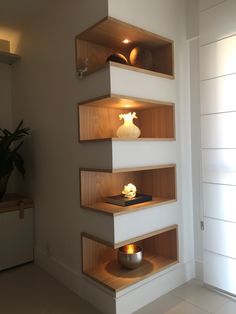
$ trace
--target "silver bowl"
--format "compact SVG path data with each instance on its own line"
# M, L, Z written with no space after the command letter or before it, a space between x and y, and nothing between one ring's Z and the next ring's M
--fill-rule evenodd
M141 264L143 257L143 252L142 248L137 245L133 244L129 244L121 247L118 250L118 262L125 268L129 269L133 269L137 268Z

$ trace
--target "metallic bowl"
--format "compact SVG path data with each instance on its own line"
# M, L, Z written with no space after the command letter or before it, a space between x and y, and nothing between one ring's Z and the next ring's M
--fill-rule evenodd
M126 245L122 247L119 248L118 253L118 262L125 268L129 269L133 269L137 268L141 264L143 257L143 252L142 248L134 244L130 244L132 245L133 252L132 253L128 253L128 246L130 246L131 245Z

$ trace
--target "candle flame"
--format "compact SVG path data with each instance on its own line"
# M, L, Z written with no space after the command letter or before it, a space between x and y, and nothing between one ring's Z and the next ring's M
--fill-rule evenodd
M135 253L135 246L133 244L129 244L128 246L127 244L127 254L131 254Z

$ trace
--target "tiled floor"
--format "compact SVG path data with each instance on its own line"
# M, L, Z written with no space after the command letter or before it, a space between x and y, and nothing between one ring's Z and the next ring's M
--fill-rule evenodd
M29 264L24 266L0 273L0 314L100 314L97 311L75 294L63 286L39 268L33 264ZM207 314L211 313L218 314L236 314L236 302L226 297L210 291L203 287L198 280L193 280L188 283L176 289L152 303L136 312L135 314Z
M218 314L236 314L236 301L232 301L230 298L209 290L202 286L201 282L197 280L191 280L191 281L177 288L166 295L160 298L136 312L136 314L207 314L211 313Z
M0 314L98 314L98 312L75 294L59 283L38 267L32 264L28 264L23 266L15 268L11 270L4 271L0 273Z

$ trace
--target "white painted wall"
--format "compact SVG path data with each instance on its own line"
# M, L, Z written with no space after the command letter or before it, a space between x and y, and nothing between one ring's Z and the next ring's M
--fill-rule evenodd
M0 127L3 128L11 128L12 126L12 118L11 97L11 68L9 65L3 64L0 63L0 96L1 94L0 101Z
M206 0L202 1L194 0L190 1L186 0L187 18L187 36L189 49L190 63L189 73L190 91L191 115L191 140L192 144L191 148L192 154L192 180L193 202L194 224L194 249L195 257L196 277L201 280L203 279L203 232L200 227L200 223L203 219L202 191L200 181L201 183L201 125L200 114L202 106L206 108L208 104L207 100L203 103L201 98L200 100L200 85L199 81L200 77L199 43L199 28L201 28L201 20L199 23L199 11L204 11L209 7L214 6L217 0Z
M187 38L188 40L192 40L194 38L199 36L199 0L186 0L186 32Z
M0 128L6 128L10 130L12 130L12 114L11 95L11 90L12 70L12 66L0 63ZM12 175L10 179L8 184L7 191L9 193L14 192L14 175Z
M199 95L200 91L199 80L199 40L197 36L189 40L190 68L190 91L191 113L191 131L192 147L191 145L192 153L192 179L193 201L194 223L194 241L196 269L196 275L198 279L202 279L202 244L202 232L200 228L200 221L203 219L202 214L201 189L200 187L201 175L201 154L200 149L201 145L200 126L200 99Z
M15 66L13 73L13 103L14 123L23 117L26 125L31 128L32 133L24 149L24 154L27 161L27 172L25 192L31 196L35 202L35 217L36 261L43 267L74 290L78 291L79 276L80 270L80 232L82 228L83 212L79 207L79 166L95 165L103 167L107 160L99 158L99 154L94 158L94 151L91 147L92 156L91 160L81 152L84 146L78 144L77 103L87 98L107 94L109 89L109 73L101 71L81 81L76 76L74 41L75 36L82 31L107 15L107 0L100 0L98 6L96 0L71 0L67 1L60 0L50 2L43 12L21 31L21 41L17 51L23 57Z

